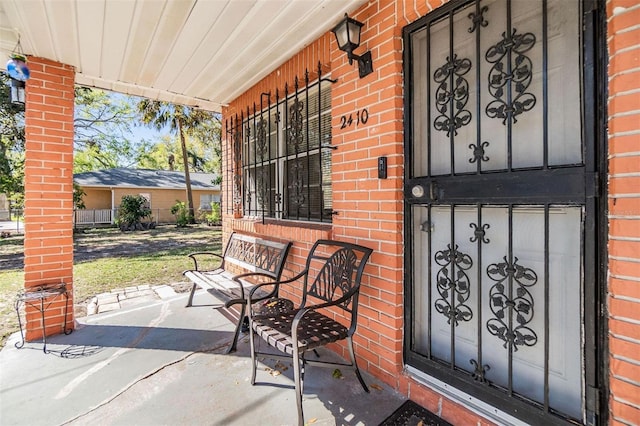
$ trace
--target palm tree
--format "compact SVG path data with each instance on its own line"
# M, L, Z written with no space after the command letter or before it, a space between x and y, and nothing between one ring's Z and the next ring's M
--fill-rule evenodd
M166 102L144 99L138 103L138 109L142 122L151 127L156 127L159 131L169 125L171 133L179 135L181 145L185 177L186 191L189 214L189 223L195 223L195 215L189 170L189 154L186 145L185 134L195 130L200 124L208 121L214 119L214 113L186 106L178 105Z

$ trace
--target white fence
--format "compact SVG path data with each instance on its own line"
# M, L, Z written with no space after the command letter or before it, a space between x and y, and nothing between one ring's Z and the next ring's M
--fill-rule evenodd
M74 225L87 225L108 224L112 224L115 212L115 210L107 209L90 209L84 210L74 210Z
M117 218L118 210L117 208L113 209L80 209L74 210L74 226L82 226L109 225L114 224ZM175 223L176 219L175 215L169 211L171 209L152 209L151 220L159 224Z

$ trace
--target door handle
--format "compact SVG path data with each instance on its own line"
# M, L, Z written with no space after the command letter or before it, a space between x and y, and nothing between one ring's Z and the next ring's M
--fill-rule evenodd
M429 185L429 197L431 201L436 201L438 198L438 189L437 182L433 181L431 181Z

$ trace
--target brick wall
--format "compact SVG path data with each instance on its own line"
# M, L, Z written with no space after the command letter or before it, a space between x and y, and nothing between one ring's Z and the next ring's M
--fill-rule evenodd
M640 4L635 0L609 0L607 4L607 36L609 59L608 77L609 81L608 115L609 181L608 191L609 236L608 243L609 257L608 308L609 312L610 376L610 402L611 424L640 424L640 169Z
M26 85L26 109L25 118L26 140L25 183L25 265L25 286L27 290L44 285L66 283L69 291L68 312L66 319L67 328L73 328L73 234L72 223L73 201L73 141L74 81L75 73L72 67L33 56L28 63L32 75ZM46 335L60 333L65 323L63 297L52 301L47 299L45 304L52 302L45 311ZM37 339L43 335L39 311L28 305L26 309L26 340Z
M349 65L345 54L339 51L331 33L326 33L312 48L329 50L317 55L336 82L332 87L333 145L339 147L333 154L333 207L338 213L330 227L321 232L293 226L258 224L225 214L223 229L226 235L235 230L280 237L295 242L285 276L302 263L310 244L318 234L359 243L374 249L374 253L365 271L358 328L355 340L359 364L370 373L454 424L488 424L487 420L418 382L404 372L402 359L403 319L403 213L402 196L403 158L402 27L444 4L445 0L415 1L380 0L371 2L349 15L363 23L363 44L356 53L372 52L374 73L362 79L358 78L356 65ZM635 0L609 0L607 4L609 57L609 220L609 285L611 393L609 412L614 424L640 424L640 226L640 4ZM280 88L306 65L313 68L308 51L303 51L232 103L222 114L228 118L259 99L260 93ZM364 110L368 109L369 119L366 124L341 129L340 118ZM388 180L377 179L377 159L380 155L388 158ZM226 150L230 141L223 141Z
M331 78L338 81L332 85L332 145L337 146L332 158L333 209L338 212L331 225L303 225L271 224L239 219L225 209L223 231L226 238L233 231L265 235L294 242L283 276L292 276L302 268L311 245L319 238L331 238L354 242L374 249L364 274L359 309L358 331L354 337L355 349L360 367L437 413L450 420L486 424L480 417L460 406L447 401L440 395L419 384L403 373L402 351L403 339L403 172L403 122L402 27L446 2L441 0L406 5L406 11L396 1L386 0L372 3L349 15L363 23L362 43L356 54L372 51L374 73L359 79L357 65L350 65L345 54L338 49L332 33L328 33L306 48L224 109L223 116L229 118L260 101L260 93L284 89L284 83L292 84L296 75L303 76L305 67L313 70L319 60L323 66L323 73L331 72ZM341 117L359 113L366 108L369 115L366 125L354 125L341 129ZM377 160L381 155L388 158L388 179L378 179ZM349 357L344 346L333 346L343 357ZM234 182L227 163L225 169L227 182ZM230 152L230 140L223 140L225 151Z

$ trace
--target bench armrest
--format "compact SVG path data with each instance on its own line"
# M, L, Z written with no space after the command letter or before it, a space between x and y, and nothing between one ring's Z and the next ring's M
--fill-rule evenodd
M197 257L204 257L206 256L213 257L217 258L221 260L225 260L223 256L219 254L211 252L194 252L187 255L193 260L194 264L194 270L198 271L200 270L198 264Z
M235 299L229 302L242 303L248 300L246 296L244 290L244 286L241 282L242 278L253 277L265 277L273 280L274 276L270 274L266 273L258 272L249 272L236 275L232 278L238 285L241 295L241 299L235 300ZM251 294L253 293L253 289L267 285L273 285L275 282L265 282L263 283L258 283L254 285L252 283L252 289ZM270 297L270 296L277 291L273 291L266 297Z

